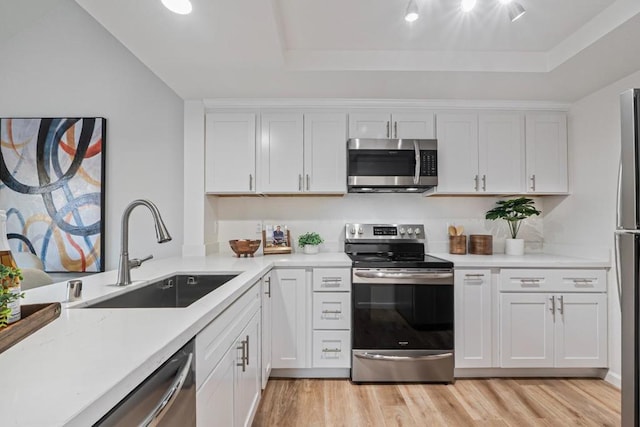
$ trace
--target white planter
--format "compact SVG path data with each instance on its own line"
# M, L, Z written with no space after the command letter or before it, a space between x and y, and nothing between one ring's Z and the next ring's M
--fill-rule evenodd
M524 239L505 239L505 254L510 255L520 256L524 254Z
M303 248L303 252L306 254L315 254L319 253L319 245L305 245Z

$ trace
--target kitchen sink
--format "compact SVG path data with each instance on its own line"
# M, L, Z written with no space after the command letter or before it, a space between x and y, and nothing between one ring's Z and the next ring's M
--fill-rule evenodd
M149 284L143 287L82 307L85 308L157 308L186 307L213 291L237 276L237 274L203 275L179 274Z

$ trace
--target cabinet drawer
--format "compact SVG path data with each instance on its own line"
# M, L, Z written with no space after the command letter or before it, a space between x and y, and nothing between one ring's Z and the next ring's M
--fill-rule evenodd
M258 282L201 331L196 336L196 388L198 389L223 357L226 352L234 343L238 335L256 311L260 310L260 286Z
M607 288L606 283L606 271L603 269L503 269L500 273L500 291L517 291L534 292L538 291L549 292L606 292Z
M554 285L553 271L545 269L502 269L500 272L500 291L524 291L528 292L545 291L549 291L553 289Z
M315 268L313 271L313 291L350 291L351 287L351 273L349 268Z
M350 356L351 352L350 339L350 331L313 331L313 367L323 368L327 367L338 368L350 368Z
M558 270L557 273L558 283L561 288L560 291L565 292L607 292L606 279L606 270L586 270L578 269L576 270Z
M351 293L339 292L333 293L315 292L313 296L313 329L350 329L350 318L351 314L350 306L351 302L350 297Z

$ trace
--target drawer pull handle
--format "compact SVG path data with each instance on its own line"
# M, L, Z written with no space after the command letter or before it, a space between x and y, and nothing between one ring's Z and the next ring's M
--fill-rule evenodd
M342 280L342 278L338 277L323 277L322 280L323 283L325 283L332 282L330 283L337 282L341 282Z
M324 353L340 353L341 351L341 349L337 348L323 348L322 351Z
M591 284L595 281L591 279L582 279L574 278L573 281L575 285L581 284L586 285Z
M465 274L465 277L474 278L479 278L485 276L482 274Z
M325 314L340 314L343 312L339 310L323 310L322 313Z

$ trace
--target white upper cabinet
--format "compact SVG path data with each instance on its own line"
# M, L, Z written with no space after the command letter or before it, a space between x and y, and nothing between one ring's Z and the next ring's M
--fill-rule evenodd
M205 189L207 193L232 193L236 194L249 193L255 193L256 189L255 159L256 139L256 114L224 113L212 113L206 115L205 167Z
M438 163L438 193L475 193L479 190L478 161L478 114L444 113L437 115Z
M266 113L261 115L260 173L259 190L265 193L293 193L302 191L303 185L303 113Z
M494 113L468 114L460 113L445 113L437 115L438 163L439 184L437 189L438 193L476 194L481 193L493 194L521 192L523 187L524 145L524 120L521 114L506 113L502 114Z
M567 160L567 125L565 113L528 113L526 117L526 192L533 194L568 193Z
M524 183L523 171L524 167L524 116L520 114L495 114L488 113L479 115L479 131L478 148L479 158L478 173L480 182L479 191L491 193L512 193L522 191Z
M434 114L430 112L407 113L401 112L395 113L376 112L372 113L353 113L349 115L349 138L397 138L420 139L431 139L435 137L434 126Z
M313 193L346 193L346 113L315 113L304 115L304 184L303 191Z

